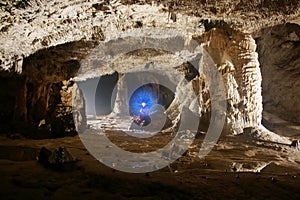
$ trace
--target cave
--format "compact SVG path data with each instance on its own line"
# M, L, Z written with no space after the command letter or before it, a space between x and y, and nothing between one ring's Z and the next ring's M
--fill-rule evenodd
M69 1L5 0L0 3L1 20L0 29L0 161L1 186L0 199L28 199L34 197L42 199L88 198L93 199L228 199L299 199L300 167L300 103L300 3L294 0L214 1L195 1L191 0L159 1L122 0L118 1ZM146 106L148 123L136 123Z

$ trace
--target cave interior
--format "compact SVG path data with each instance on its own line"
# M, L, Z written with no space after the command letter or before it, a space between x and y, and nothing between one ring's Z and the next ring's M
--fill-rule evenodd
M212 58L224 83L226 94L226 118L220 140L206 159L200 159L197 155L208 130L213 116L210 84L205 82L206 75L194 69L193 63L185 62L169 68L182 76L180 83L172 74L167 81L164 72L157 65L159 59L168 59L171 53L161 49L139 49L126 54L118 60L112 70L107 70L103 64L96 61L91 64L102 72L94 73L93 69L86 69L84 79L77 79L83 61L102 39L73 41L41 49L24 58L21 69L15 64L12 71L0 70L0 151L1 171L14 174L7 166L15 165L14 170L23 169L23 175L15 174L11 180L7 174L2 185L4 189L0 194L13 197L16 186L22 189L18 197L28 198L33 190L41 198L48 195L58 199L72 191L82 198L86 193L92 198L103 197L110 199L115 197L126 198L156 197L191 198L196 194L196 199L214 193L213 198L232 198L236 194L229 194L224 184L234 191L244 191L240 196L253 197L256 191L266 192L270 188L280 192L280 198L299 199L300 160L298 144L300 136L300 26L295 23L285 23L263 28L251 34L232 29L223 21L210 22L206 21L204 33L193 37ZM83 145L79 135L87 129L95 129L105 133L119 147L132 152L150 152L171 141L183 117L181 103L182 99L187 99L187 103L192 103L188 111L200 121L195 132L195 140L181 158L166 167L155 172L131 175L118 171L99 163ZM65 165L49 170L36 164L36 156L44 146L52 150L62 146L67 147L78 159L75 164ZM138 135L156 130L153 138L135 138L125 133L132 127L132 119L139 115L142 103L152 106L159 105L159 115L153 115L152 126L143 129ZM143 69L133 62L133 58L143 58ZM190 95L184 87L192 86L195 99L191 99ZM23 181L30 179L31 175L35 177L30 181ZM166 84L160 84L160 80L164 80ZM79 176L70 180L71 176ZM158 192L154 196L151 191ZM213 189L215 185L219 192ZM37 172L32 172L33 167Z

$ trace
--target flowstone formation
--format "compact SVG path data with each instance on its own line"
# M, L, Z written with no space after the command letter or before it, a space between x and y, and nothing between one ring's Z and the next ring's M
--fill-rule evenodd
M215 28L203 34L199 39L204 43L204 47L215 62L219 71L223 77L226 89L227 111L227 125L232 133L236 134L243 133L244 128L260 126L262 117L261 76L255 42L251 35L247 33L243 33L226 27Z
M131 31L142 32L148 29L165 30L182 33L186 42L195 41L211 56L224 82L227 108L224 130L230 134L239 134L249 129L261 127L263 101L266 110L294 122L299 122L299 107L296 100L299 99L297 58L299 50L299 1L277 1L202 1L183 0L158 2L154 1L82 1L41 0L15 1L1 1L0 54L1 77L0 108L1 131L30 131L36 135L46 132L50 133L55 137L73 133L76 128L86 126L85 100L74 82L83 63L93 50L99 45L125 35ZM208 86L205 82L205 75L194 73L187 61L174 59L174 54L156 49L149 53L144 48L115 60L114 68L100 64L101 68L94 68L95 62L89 63L90 67L80 80L84 81L118 72L118 89L116 99L112 110L115 115L123 111L126 104L126 83L122 82L127 75L142 70L146 72L161 70L174 70L181 74L193 88L199 107L188 108L206 123L210 123L211 101ZM175 99L167 109L168 117L174 124L180 117L180 106L176 100L176 94L184 95L176 78L169 77L175 90ZM76 111L74 123L72 117L72 91L76 91L75 100L80 109ZM166 32L161 32L161 38L171 38ZM151 59L154 64L145 68ZM288 106L285 102L287 98L292 101ZM285 79L284 84L279 83L278 79ZM284 116L284 112L290 112L289 116ZM264 82L264 77L271 78ZM174 65L167 66L174 61Z

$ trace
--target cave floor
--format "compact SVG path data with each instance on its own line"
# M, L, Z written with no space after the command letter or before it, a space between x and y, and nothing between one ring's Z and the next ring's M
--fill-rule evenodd
M280 135L283 136L291 137L296 139L300 139L300 124L289 122L275 115L265 111L263 111L263 117L265 122L265 126L270 130L275 132Z
M23 138L12 139L4 136L0 136L0 172L1 176L0 187L0 199L112 199L236 199L300 199L300 151L283 144L261 141L245 135L237 136L222 136L208 156L201 160L197 155L205 135L199 134L185 155L178 159L168 167L153 172L136 174L117 171L104 165L91 156L83 144L79 136L54 139L35 140ZM105 132L109 139L120 147L133 152L151 151L165 144L172 138L172 134L164 133L157 134L153 140L146 139L140 143L135 142L136 138L124 134L119 130L111 130ZM41 146L53 150L61 146L66 148L77 158L77 162L59 171L47 168L37 163L36 157Z

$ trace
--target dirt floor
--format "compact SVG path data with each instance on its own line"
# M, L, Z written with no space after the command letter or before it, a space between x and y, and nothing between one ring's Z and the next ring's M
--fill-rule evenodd
M235 136L223 136L207 157L200 159L197 155L201 144L205 135L198 134L195 141L184 155L169 166L154 172L144 173L126 173L115 170L104 165L91 156L83 144L79 136L54 139L34 140L24 138L17 134L12 138L1 136L0 141L0 199L7 199L300 199L300 151L283 144L260 141L247 135ZM106 130L105 133L111 141L121 148L134 152L147 152L164 145L173 138L172 134L160 133L150 139L142 139L144 142L136 142L137 139L119 130ZM41 147L45 147L52 150L65 146L79 161L64 166L58 170L47 168L37 162L36 158Z

